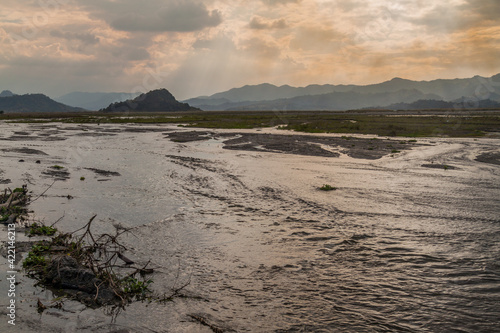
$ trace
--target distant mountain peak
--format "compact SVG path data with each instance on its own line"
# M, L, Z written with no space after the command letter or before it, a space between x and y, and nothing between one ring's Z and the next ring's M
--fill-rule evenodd
M406 81L410 81L410 80L399 77L395 77L389 81L392 82L397 82Z
M14 94L9 90L5 90L0 93L0 97L11 97L16 95Z
M172 94L166 89L162 88L162 89L153 90L147 93L142 94L136 98L121 102L111 104L106 108L100 110L106 112L157 112L180 111L195 111L200 109L192 107L189 104L178 102Z
M168 101L176 101L175 97L166 89L162 88L162 89L153 90L147 93L143 94L142 94L137 98L140 98L145 101L147 100L151 100L151 101L155 100Z

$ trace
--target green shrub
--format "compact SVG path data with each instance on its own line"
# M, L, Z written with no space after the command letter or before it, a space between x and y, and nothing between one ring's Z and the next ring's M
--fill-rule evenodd
M124 293L142 299L144 299L147 294L152 293L148 286L153 282L152 280L142 281L130 276L122 280L122 286Z
M332 185L326 184L321 187L319 189L323 191L330 191L337 190L337 188L335 187L330 186Z
M47 236L52 236L56 233L57 229L53 227L49 226L42 225L37 223L33 223L29 228L28 232L28 236L31 237L36 235Z
M36 255L38 255L42 254L46 252L50 249L50 246L45 244L41 242L37 243L32 247L31 252Z
M23 268L28 269L26 270L31 270L35 268L41 268L45 266L46 266L47 262L44 256L40 254L38 254L32 251L31 250L28 254L27 258L23 261Z

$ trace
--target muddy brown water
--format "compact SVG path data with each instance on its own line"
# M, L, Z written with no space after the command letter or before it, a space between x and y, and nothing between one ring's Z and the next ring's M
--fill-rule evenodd
M57 225L62 231L74 231L96 214L95 232L110 232L118 225L134 228L123 240L129 249L127 256L142 264L151 259L157 269L152 276L154 291L165 293L185 284L184 296L166 304L134 303L112 318L104 309L88 309L74 301L66 300L62 309L49 309L39 316L35 306L38 299L48 305L57 295L34 285L32 280L18 273L16 327L6 324L7 284L3 273L0 277L0 330L4 332L212 332L211 328L192 318L197 317L228 332L496 332L500 324L500 165L478 161L476 157L497 155L500 139L418 139L419 144L381 158L369 160L350 157L346 147L317 143L340 157L310 156L264 151L252 142L241 144L250 150L222 149L234 131L214 131L225 135L189 142L172 142L164 134L178 129L171 126L103 125L37 125L0 123L0 180L13 187L26 182L36 197L53 184L46 194L31 204L35 217L49 223L62 218ZM250 134L266 133L266 145L270 135L289 133L270 129L261 131L241 131ZM65 177L49 172L54 165L64 166ZM324 183L338 189L329 193L317 190ZM428 167L424 165L446 165L453 168ZM6 229L1 227L0 236L6 239ZM27 239L18 231L18 242ZM2 267L6 267L6 260L0 257ZM244 135L231 137L240 141Z

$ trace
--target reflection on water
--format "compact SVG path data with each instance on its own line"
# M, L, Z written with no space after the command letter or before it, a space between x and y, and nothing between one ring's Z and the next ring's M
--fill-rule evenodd
M329 332L428 331L490 332L498 330L500 307L500 227L498 199L500 195L500 166L474 162L474 155L496 148L496 140L444 140L395 156L373 161L357 160L346 157L332 158L221 150L219 141L176 143L166 140L161 132L121 131L124 127L90 127L85 130L60 126L58 135L68 140L29 142L30 147L46 152L40 165L29 162L36 157L23 155L26 162L19 167L17 153L7 153L0 161L3 178L22 179L25 173L31 174L32 188L39 193L51 180L40 176L46 166L56 162L66 166L71 174L69 181L54 183L51 195L73 195L74 199L50 196L39 200L32 206L38 214L52 220L66 214L59 227L72 231L94 213L101 217L97 227L100 231L109 230L116 222L135 229L126 239L132 257L145 262L151 258L158 269L153 276L155 291L164 292L190 281L185 293L191 297L179 299L168 305L138 303L130 306L112 323L99 311L83 310L70 301L66 306L75 308L37 319L26 312L25 321L55 331L63 325L59 318L75 321L77 331L106 332L121 329L128 332L211 332L210 328L190 319L189 314L199 314L218 326L240 332ZM78 149L82 131L91 139L80 161L67 160L67 149ZM119 177L101 177L84 168L97 168L121 173ZM25 147L27 141L0 141L0 148ZM427 162L453 165L457 169L422 168ZM326 193L316 189L327 182L339 190ZM91 136L105 131L115 136ZM3 131L14 126L1 124Z

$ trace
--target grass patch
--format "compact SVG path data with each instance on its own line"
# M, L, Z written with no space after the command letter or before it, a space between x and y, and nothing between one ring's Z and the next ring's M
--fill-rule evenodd
M320 190L325 191L332 191L337 190L337 188L332 186L328 184L324 184L323 186L319 188Z
M39 272L40 270L44 270L46 269L47 261L45 257L44 256L44 251L40 252L41 251L34 252L33 250L28 253L28 254L26 258L23 262L23 267L27 272L30 276L34 272Z
M57 165L54 165L50 167L57 170L61 170L65 168L62 166Z
M129 295L138 299L146 299L147 295L153 292L149 289L149 285L154 282L151 280L140 280L136 278L130 276L125 278L121 280L123 292Z
M38 123L46 123L57 122L87 124L108 123L117 124L121 123L152 124L164 123L181 125L185 127L244 129L276 126L280 129L311 133L331 133L350 134L354 133L384 136L415 137L482 137L488 132L500 132L500 112L492 110L483 111L475 110L464 112L446 110L425 112L417 116L412 116L405 113L398 114L391 111L390 115L373 111L334 112L326 111L289 111L285 112L257 111L235 112L228 111L214 112L130 113L125 115L121 113L94 113L14 114L0 115L0 120L4 119L13 122Z

